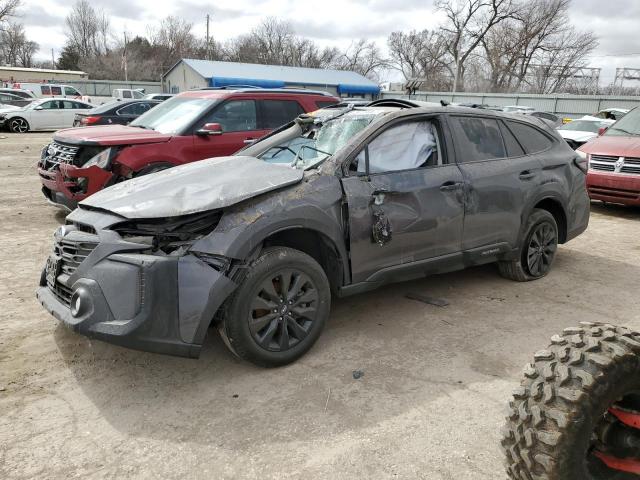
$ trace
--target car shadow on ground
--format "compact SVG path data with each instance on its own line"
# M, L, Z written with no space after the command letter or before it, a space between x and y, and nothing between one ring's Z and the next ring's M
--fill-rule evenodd
M349 298L334 300L331 318L318 344L297 363L277 369L261 369L231 355L212 329L198 361L129 350L82 337L58 325L54 337L64 361L82 391L115 429L129 435L221 445L235 449L245 449L258 442L292 441L292 430L297 441L311 441L349 430L371 427L469 385L498 380L516 383L522 365L558 331L583 320L621 322L599 306L625 301L629 279L638 278L640 267L568 249L562 249L553 272L542 280L525 284L499 278L493 265L397 284ZM450 305L443 308L405 298L410 290L448 299ZM601 281L620 288L619 298L601 299ZM508 399L486 397L481 400L501 404ZM364 377L354 380L353 370L363 369Z
M624 219L640 219L640 207L636 206L628 206L616 204L604 203L597 201L591 201L591 212Z

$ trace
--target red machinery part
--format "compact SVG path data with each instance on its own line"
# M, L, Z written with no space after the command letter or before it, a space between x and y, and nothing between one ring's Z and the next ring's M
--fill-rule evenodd
M628 426L638 429L640 429L640 414L638 413L620 409L613 407L609 409L609 413L615 416L619 421Z
M627 459L622 459L610 456L598 451L594 451L593 454L603 462L608 467L615 470L635 474L640 474L640 461L635 459L625 458Z

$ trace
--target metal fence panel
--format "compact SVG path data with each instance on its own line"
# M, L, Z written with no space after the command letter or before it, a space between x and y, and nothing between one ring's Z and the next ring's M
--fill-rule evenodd
M530 106L538 110L550 112L569 117L578 117L594 113L606 108L616 107L630 109L640 105L640 97L609 96L597 95L567 95L563 94L555 95L513 94L478 93L420 92L410 95L393 92L382 92L382 98L397 98L423 100L436 103L442 100L452 103L476 103L502 107L512 105Z

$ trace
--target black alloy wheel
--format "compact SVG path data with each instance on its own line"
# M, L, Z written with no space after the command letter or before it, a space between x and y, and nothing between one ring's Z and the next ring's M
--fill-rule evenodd
M250 330L256 343L268 351L279 352L287 350L306 338L318 316L318 291L310 277L301 271L293 269L286 269L268 275L260 284L251 304L248 321Z
M238 356L260 366L273 367L291 363L306 353L318 339L330 314L331 293L328 279L321 265L312 257L298 250L286 247L268 247L247 267L246 273L231 296L222 307L221 315L222 321L218 326L223 339L232 352Z
M546 221L537 225L530 235L527 254L527 265L529 273L535 277L540 277L546 275L550 269L557 247L558 240L555 226Z

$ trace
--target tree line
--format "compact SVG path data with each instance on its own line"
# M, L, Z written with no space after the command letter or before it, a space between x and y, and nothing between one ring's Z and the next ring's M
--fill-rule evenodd
M179 58L192 58L356 71L377 82L392 76L394 70L400 73L407 87L430 91L470 91L552 93L571 91L579 93L586 79L578 78L577 71L587 65L588 57L599 44L593 32L580 31L571 25L569 14L572 0L436 0L434 8L445 18L440 26L432 30L396 31L389 33L385 49L376 42L365 38L354 40L347 48L326 47L297 33L291 23L270 16L250 31L224 42L200 38L193 33L193 24L175 16L168 16L156 25L149 27L147 34L131 37L116 33L108 16L86 0L77 0L66 18L66 43L56 65L60 69L82 69L95 79L158 80ZM4 21L9 28L2 29L2 6L6 4L15 11L21 0L0 0L0 35L20 36L20 24ZM22 64L22 51L0 46L0 50L9 63Z

